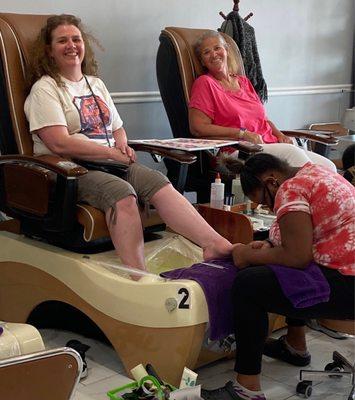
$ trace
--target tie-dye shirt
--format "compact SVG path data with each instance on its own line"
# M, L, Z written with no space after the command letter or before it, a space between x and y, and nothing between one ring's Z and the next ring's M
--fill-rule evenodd
M278 222L282 216L289 212L298 211L310 214L313 226L313 246L312 246L314 261L323 266L338 270L345 275L355 275L355 188L340 175L329 170L311 163L306 163L294 177L287 180L281 185L276 195L274 208L277 218L270 230L270 238L274 245L281 245L281 236Z

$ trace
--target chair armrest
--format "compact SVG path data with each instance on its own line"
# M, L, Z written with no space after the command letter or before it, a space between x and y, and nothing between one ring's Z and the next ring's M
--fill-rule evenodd
M177 161L184 164L191 164L195 162L197 158L197 156L190 152L174 149L170 149L157 146L138 143L129 143L129 146L133 148L135 151L139 151L146 152L164 157Z
M2 155L0 159L0 209L8 215L21 220L21 232L31 235L36 234L42 235L46 232L54 232L61 233L71 231L76 222L75 218L77 191L77 178L89 171L69 160L53 155L38 156L38 157L23 155ZM51 175L56 175L56 180L52 179Z
M262 151L263 150L261 146L257 144L254 144L250 142L246 141L239 141L238 144L234 145L237 149L250 153L257 153Z
M319 131L301 130L290 130L284 131L283 129L282 133L288 136L308 139L314 141L328 145L334 145L338 144L339 140L332 135L332 132Z
M237 149L244 151L248 153L256 153L262 151L262 147L258 144L254 144L250 142L242 140L238 140L236 144L231 145ZM225 140L230 141L235 140L230 137L226 136L207 136L209 137L198 136L198 138L208 140L208 139L213 140Z
M35 156L20 155L14 154L16 155L4 155L0 156L0 164L11 164L15 163L20 164L24 164L29 163L46 168L51 171L56 173L66 178L74 178L83 175L87 173L87 169L78 165L71 161L57 156L51 155Z
M309 128L312 131L323 131L332 132L333 135L338 136L344 136L349 134L349 129L343 127L341 123L339 122L334 122L332 123L315 123L310 125Z

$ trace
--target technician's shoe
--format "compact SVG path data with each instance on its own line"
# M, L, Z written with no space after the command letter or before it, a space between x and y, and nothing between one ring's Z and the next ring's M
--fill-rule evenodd
M267 400L263 394L258 394L249 398L248 395L244 394L242 389L235 388L232 381L228 381L225 386L217 389L211 390L201 389L201 395L204 400L243 400L247 399L254 400ZM240 396L238 392L240 389Z
M306 366L310 364L311 360L311 356L308 351L303 355L296 353L298 352L293 352L285 342L285 336L282 336L278 339L268 339L264 347L263 354L269 357L280 360L293 365L298 366Z

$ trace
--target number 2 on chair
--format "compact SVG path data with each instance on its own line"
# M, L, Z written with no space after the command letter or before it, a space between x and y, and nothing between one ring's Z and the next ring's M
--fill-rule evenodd
M179 300L179 303L178 308L181 309L189 309L190 307L190 294L187 288L180 288L178 292L180 302Z

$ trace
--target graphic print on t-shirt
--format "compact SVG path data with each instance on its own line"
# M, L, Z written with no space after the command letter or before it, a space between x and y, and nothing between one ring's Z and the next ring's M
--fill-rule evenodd
M81 129L80 133L84 134L91 139L106 139L105 128L104 130L103 121L106 127L110 125L111 119L110 111L107 105L100 97L96 95L96 101L95 100L92 94L88 95L78 96L73 97L73 102L79 113L80 119ZM111 139L112 138L112 134L111 130L107 130L108 132L108 138ZM99 104L102 114L102 119L101 117L99 108L95 101Z

